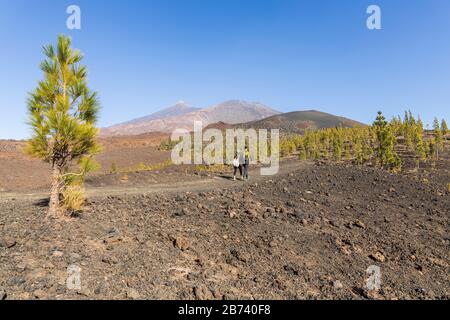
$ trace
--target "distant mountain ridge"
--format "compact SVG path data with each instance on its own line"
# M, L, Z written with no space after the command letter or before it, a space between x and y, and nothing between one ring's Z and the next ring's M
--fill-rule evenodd
M192 107L183 101L178 101L174 106L161 110L150 115L139 118L126 122L125 121L126 124L137 123L147 121L162 119L176 116L180 116L186 114L200 110L200 108Z
M307 110L305 111L297 111L279 114L260 120L235 125L235 127L262 129L280 129L280 133L295 133L302 134L307 129L320 129L338 127L343 127L366 126L362 123L351 119L314 110Z
M177 129L193 130L194 121L201 121L204 127L212 123L222 122L232 124L242 123L259 120L281 113L258 102L249 102L241 100L230 100L204 109L193 108L194 110L189 113L191 107L184 103L179 103L171 108L165 109L151 115L102 129L101 136L112 136L135 135L151 132L171 132Z

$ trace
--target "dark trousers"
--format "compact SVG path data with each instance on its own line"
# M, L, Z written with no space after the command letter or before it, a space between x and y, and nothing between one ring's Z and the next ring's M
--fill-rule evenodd
M242 178L242 166L236 167L232 166L234 167L234 175L235 177L238 169L239 169L240 175Z
M243 178L248 179L248 170L249 164L245 163L244 165L243 163Z

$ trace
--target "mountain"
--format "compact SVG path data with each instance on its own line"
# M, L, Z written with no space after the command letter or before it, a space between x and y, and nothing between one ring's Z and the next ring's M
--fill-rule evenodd
M259 120L278 114L279 112L257 102L250 102L239 100L231 100L207 108L177 115L172 115L167 111L174 107L158 112L156 118L152 118L155 114L103 129L100 135L104 136L136 135L149 132L171 132L177 129L185 129L191 131L193 130L194 121L201 121L204 127L210 124L220 122L231 124L242 123ZM175 109L179 111L179 107Z
M144 122L154 120L162 119L177 116L179 116L200 110L199 108L192 107L183 101L178 101L174 106L161 110L150 115L139 118L129 121L123 124L128 124Z
M230 100L199 111L198 114L207 121L207 124L222 122L232 124L242 123L259 120L281 113L260 103L254 102L250 102L239 100Z
M236 125L236 127L263 129L280 129L280 133L302 133L307 129L318 129L338 127L345 127L364 126L364 124L350 119L314 110L308 110L306 111L298 111L285 113L276 115L260 120Z

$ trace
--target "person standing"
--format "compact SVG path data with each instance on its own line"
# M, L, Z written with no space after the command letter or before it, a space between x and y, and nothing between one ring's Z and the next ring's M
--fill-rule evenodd
M248 173L250 161L250 155L248 147L245 147L244 153L243 170L243 178L244 180L248 180L249 178Z
M233 180L236 180L236 174L238 169L239 169L240 175L242 180L243 173L242 172L242 167L239 160L238 154L236 153L234 158L233 161L233 167L234 171L233 176Z

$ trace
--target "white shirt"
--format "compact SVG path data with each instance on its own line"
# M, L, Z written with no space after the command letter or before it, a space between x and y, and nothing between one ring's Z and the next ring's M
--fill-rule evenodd
M238 155L238 157L240 165L244 164L245 163L245 159L243 151L242 153L241 151Z

